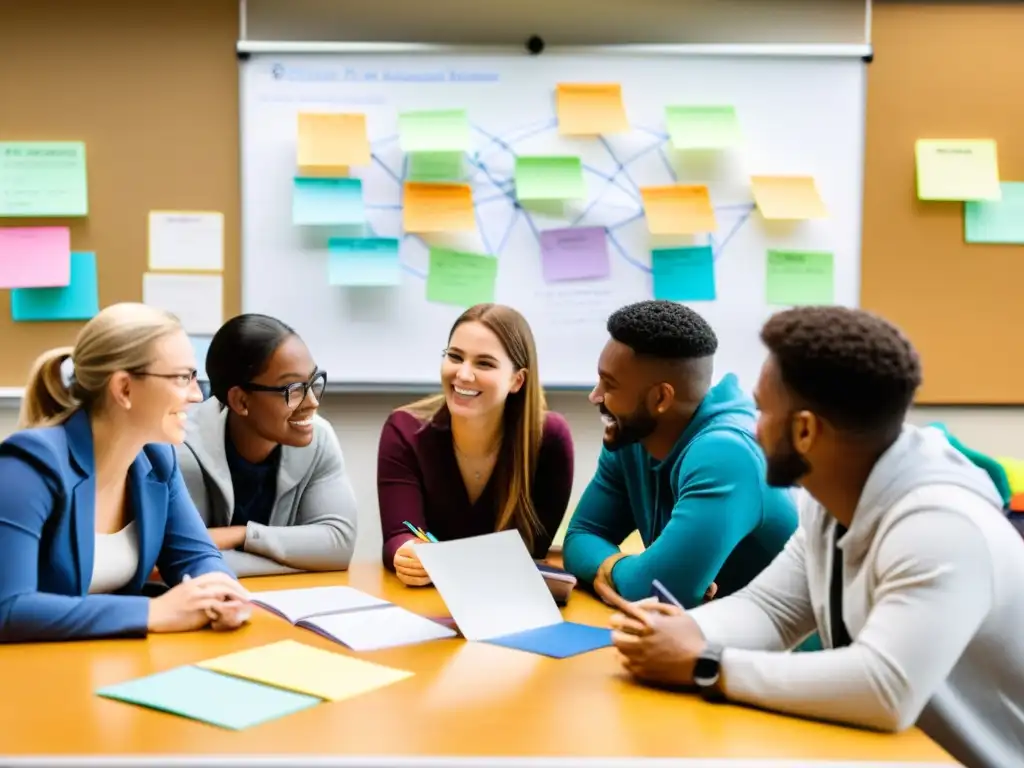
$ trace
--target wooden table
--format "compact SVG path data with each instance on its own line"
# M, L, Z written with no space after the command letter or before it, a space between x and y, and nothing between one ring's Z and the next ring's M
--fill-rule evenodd
M238 733L95 696L97 688L288 637L345 654L347 649L256 608L250 625L234 633L199 632L176 635L154 635L147 639L0 646L0 758L49 755L192 756L264 755L436 757L472 756L766 758L806 765L809 760L827 760L956 763L918 730L892 736L810 722L734 706L705 704L696 697L647 689L631 682L621 671L611 648L560 661L481 643L448 640L365 653L359 657L416 672L412 678L345 702L327 703ZM361 565L347 573L290 575L245 580L250 590L348 584L428 616L448 615L434 589L408 589L376 565ZM605 625L610 610L582 592L575 592L563 614L570 620Z

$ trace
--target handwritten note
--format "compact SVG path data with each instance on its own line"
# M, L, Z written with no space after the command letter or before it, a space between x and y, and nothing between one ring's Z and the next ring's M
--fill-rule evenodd
M515 173L515 184L517 199L526 201L565 200L582 199L586 197L586 189L580 157L570 156L521 156L516 158Z
M382 286L392 286L400 284L399 240L395 238L369 237L371 238L332 238L328 240L329 259L328 272L330 285L359 287Z
M543 231L540 235L541 260L543 276L546 282L555 282L571 280L601 279L609 276L610 268L606 230L602 227L581 227L577 228L556 229Z
M464 154L460 152L416 152L408 155L408 177L410 181L429 182L456 182L465 179L464 162Z
M149 245L149 270L176 270L223 271L224 258L224 218L222 213L212 212L166 211L151 211L149 215L148 237Z
M763 217L769 220L803 220L825 218L828 213L813 176L752 176L751 184L755 202Z
M1024 182L1002 182L1001 187L1001 199L997 201L968 201L964 203L965 241L969 243L1024 244Z
M491 256L440 248L431 248L429 255L429 268L426 289L427 300L436 303L449 304L467 308L476 304L494 301L498 263L497 259Z
M86 149L83 142L0 142L0 217L86 216L88 212Z
M365 114L329 113L303 113L298 114L298 132L297 163L300 174L306 176L345 175L349 167L370 165L371 153Z
M214 335L223 323L223 280L221 275L197 275L147 272L143 274L143 303L168 311L177 316L187 334Z
M406 182L404 186L403 207L403 229L407 232L421 234L466 231L474 230L476 226L473 203L472 188L466 184Z
M683 302L694 301L712 301L716 299L713 250L709 245L661 249L652 250L652 268L654 295L655 299Z
M694 106L670 106L666 108L666 124L673 147L678 150L715 150L728 148L739 144L741 140L740 128L735 107L727 105Z
M556 87L556 105L560 135L591 136L627 132L630 127L624 106L621 85L606 83L562 83Z
M398 117L400 146L403 152L464 152L470 148L470 125L466 111L461 109L448 109L446 110L426 110L403 112Z
M943 140L921 139L916 142L915 149L917 172L917 193L920 200L945 201L999 200L1001 195L996 144L995 140Z
M640 190L649 231L653 234L698 234L717 231L717 223L708 188L703 185L669 185L671 186L647 187Z
M828 305L834 302L833 254L829 252L768 250L767 255L767 303L771 305Z
M352 225L363 224L366 220L361 178L321 178L299 177L294 179L292 220L294 225Z
M75 321L92 319L99 311L98 286L95 254L91 252L71 252L70 257L70 280L68 286L40 288L18 288L11 291L11 317L18 322Z
M19 288L67 286L71 278L70 253L70 230L66 227L18 227L14 228L0 228L0 288Z

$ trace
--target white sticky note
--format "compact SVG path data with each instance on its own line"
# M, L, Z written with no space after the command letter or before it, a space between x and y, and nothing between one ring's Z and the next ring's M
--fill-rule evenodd
M149 215L149 270L171 270L222 271L224 267L224 217L220 212L166 211L151 211Z
M517 530L508 530L496 533L437 543L425 543L417 546L416 553L466 640L486 640L561 623L563 618L540 572Z
M201 335L214 335L223 322L223 278L219 275L190 275L146 272L143 276L143 302L170 312L177 316L188 334Z

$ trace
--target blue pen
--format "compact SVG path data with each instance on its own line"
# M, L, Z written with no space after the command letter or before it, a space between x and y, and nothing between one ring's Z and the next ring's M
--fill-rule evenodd
M685 611L684 607L660 581L656 579L652 581L652 591L654 596L658 598L659 602L673 605L680 609Z

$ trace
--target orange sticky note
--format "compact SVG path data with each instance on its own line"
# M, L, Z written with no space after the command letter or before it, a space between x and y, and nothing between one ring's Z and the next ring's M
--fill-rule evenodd
M698 234L717 231L717 223L708 188L704 185L671 185L669 186L648 187L640 189L649 230L651 234Z
M564 135L595 135L626 132L630 129L623 102L621 84L558 84L556 91L556 106L560 133Z
M468 184L427 183L405 182L404 187L403 226L405 232L418 233L433 233L474 230L476 226L472 190Z
M347 175L349 166L370 165L371 156L365 114L303 113L298 115L298 140L297 163L301 175L314 176Z
M751 182L754 198L758 208L765 219L780 220L798 220L827 218L827 210L818 190L814 178L810 176L753 176Z

